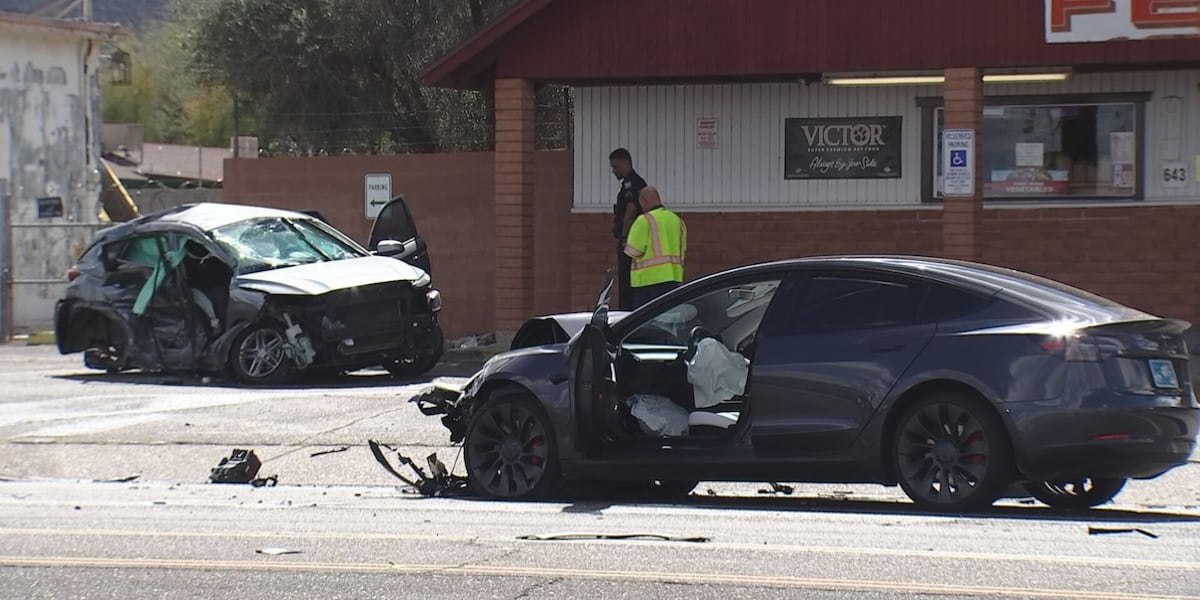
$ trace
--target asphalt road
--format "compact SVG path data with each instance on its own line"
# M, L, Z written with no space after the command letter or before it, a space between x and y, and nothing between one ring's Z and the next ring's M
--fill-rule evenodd
M0 346L0 479L0 563L0 598L557 598L572 597L1041 598L1133 598L1200 597L1200 464L1189 465L1153 481L1131 483L1111 507L1068 516L1014 499L975 515L928 515L913 509L898 490L880 487L799 485L792 497L757 494L760 485L706 483L682 505L662 505L588 498L546 503L498 503L464 499L423 499L404 492L373 460L364 442L371 437L399 445L416 458L436 450L449 465L457 455L436 420L423 417L406 401L427 382L400 385L380 374L366 374L313 387L248 391L191 378L89 375L74 357L61 357L48 347ZM254 449L265 461L262 473L280 476L275 488L207 484L209 469L236 447ZM699 540L596 539L596 534L650 534ZM458 382L471 366L446 365L440 374ZM582 534L571 540L519 539L567 533ZM274 547L299 553L263 554Z

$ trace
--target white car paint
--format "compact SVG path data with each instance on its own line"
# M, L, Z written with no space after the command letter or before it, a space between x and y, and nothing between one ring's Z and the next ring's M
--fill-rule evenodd
M413 282L424 279L428 279L424 271L396 259L378 256L368 256L359 258L308 264L259 272L237 276L237 283L241 287L271 294L315 296L334 291L391 282Z

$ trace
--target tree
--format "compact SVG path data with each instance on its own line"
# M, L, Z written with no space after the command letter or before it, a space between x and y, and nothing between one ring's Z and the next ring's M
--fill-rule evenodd
M183 44L185 25L173 20L150 25L130 47L132 75L129 85L116 85L106 80L102 83L101 108L103 121L110 123L136 123L143 125L145 140L158 142L218 146L228 146L232 131L232 98L223 87L202 86L188 69L189 57Z
M492 111L489 93L426 89L419 80L421 69L514 5L520 0L206 0L181 4L182 21L188 23L185 43L193 66L206 82L234 90L257 118L259 138L278 140L276 151L288 153L391 152L424 152L486 149L490 144Z

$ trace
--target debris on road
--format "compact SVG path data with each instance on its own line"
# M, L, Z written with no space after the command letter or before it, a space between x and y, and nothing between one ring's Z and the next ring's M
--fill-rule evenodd
M769 495L775 494L792 495L795 489L794 486L787 485L776 482L767 482L771 489L759 489L758 494Z
M310 454L310 457L316 457L331 454L344 452L349 450L351 446L341 446L341 447L328 450L321 451Z
M468 494L469 490L466 478L451 474L435 453L429 455L426 460L430 472L429 475L410 459L402 454L394 447L369 439L368 444L375 458L387 471L423 496L440 497L453 495L460 496ZM415 474L412 478L405 476L391 464L383 452L383 447L396 453L397 459L402 467L407 467Z
M1089 527L1088 531L1089 535L1123 534L1128 533L1137 533L1153 539L1158 539L1159 536L1147 530L1139 528L1111 528Z
M256 553L265 555L274 556L293 554L301 554L302 550L277 547L269 547L267 548L256 549Z
M692 537L681 537L652 533L563 533L561 534L539 535L528 535L518 536L517 540L534 541L571 541L594 540L647 540L673 542L706 543L711 541L711 538L698 536Z
M234 449L229 457L222 458L219 464L211 470L210 483L251 483L256 477L261 466L261 462L253 450L239 449Z
M125 483L134 481L140 478L140 474L134 474L128 476L110 479L97 480L93 480L94 483Z
M278 483L278 475L272 475L267 477L254 479L249 482L252 486L257 488L264 487L275 487Z

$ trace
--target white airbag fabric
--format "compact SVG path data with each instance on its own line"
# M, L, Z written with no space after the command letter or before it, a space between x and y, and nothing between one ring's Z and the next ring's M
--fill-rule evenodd
M679 437L684 436L688 433L689 414L686 409L672 402L669 398L650 395L636 395L629 398L629 402L631 414L636 418L645 433L662 437Z
M731 351L722 343L712 338L705 338L699 342L694 356L686 362L688 381L693 385L696 408L709 408L744 394L748 373L749 361L742 355Z

